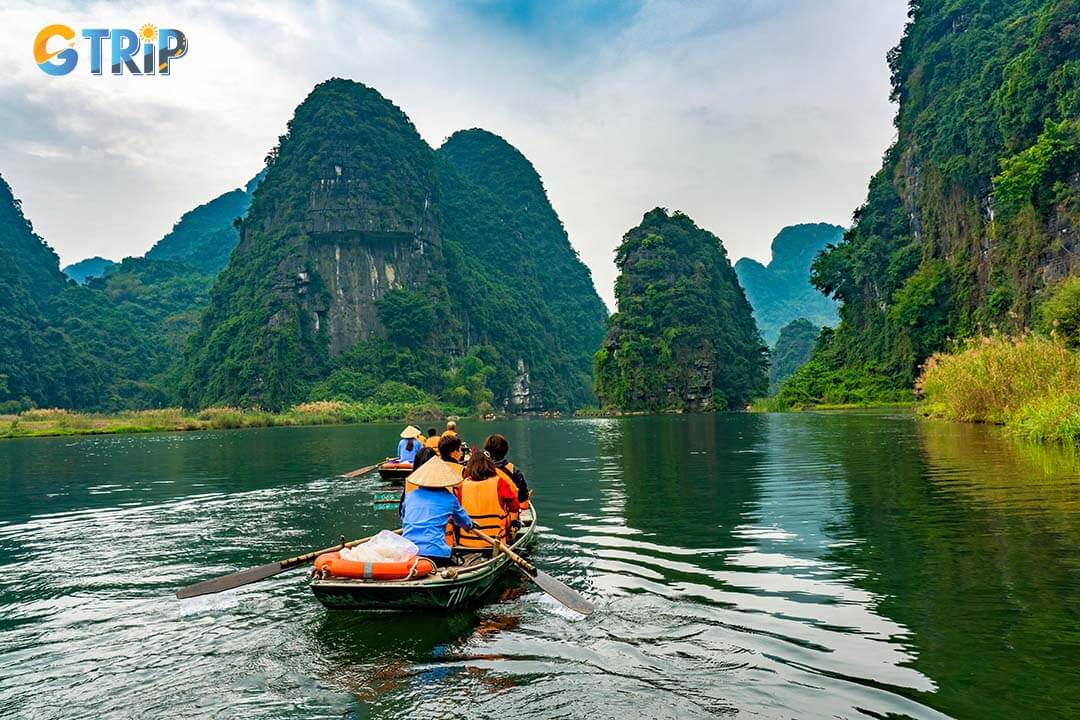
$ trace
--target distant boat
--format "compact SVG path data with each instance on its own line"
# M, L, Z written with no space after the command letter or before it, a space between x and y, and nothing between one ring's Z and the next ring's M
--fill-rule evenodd
M374 611L435 610L448 610L477 604L512 564L506 554L498 553L492 556L492 550L467 551L465 565L437 569L428 577L408 580L370 580L332 577L311 579L311 590L320 603L331 609ZM520 519L522 526L511 549L519 553L534 541L536 533L536 517L535 504L530 502L530 507L521 511Z
M384 480L396 483L404 483L405 479L412 473L413 468L412 463L406 463L398 462L397 458L392 458L385 461L377 466L380 477Z

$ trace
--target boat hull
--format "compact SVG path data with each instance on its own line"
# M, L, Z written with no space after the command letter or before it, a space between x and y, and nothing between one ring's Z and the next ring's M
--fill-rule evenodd
M375 581L339 578L312 579L311 589L316 598L327 608L338 610L383 611L444 611L473 606L480 603L498 580L514 570L508 557L503 554L471 567L457 567L457 577L445 577L441 568L432 575L420 580L398 581ZM513 546L514 551L520 553L534 541L536 530L535 510L528 510L523 518L523 527Z
M383 480L399 484L403 484L405 480L412 472L412 468L404 468L384 467L380 465L377 469L380 476Z

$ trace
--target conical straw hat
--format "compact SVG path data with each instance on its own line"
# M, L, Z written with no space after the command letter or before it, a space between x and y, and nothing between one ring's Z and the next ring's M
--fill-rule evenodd
M438 458L431 458L418 469L406 478L407 482L420 487L439 488L448 488L461 484L463 480L461 474L457 472L446 462Z
M404 439L414 439L422 436L422 432L416 427L412 425L408 426L401 432L400 437Z

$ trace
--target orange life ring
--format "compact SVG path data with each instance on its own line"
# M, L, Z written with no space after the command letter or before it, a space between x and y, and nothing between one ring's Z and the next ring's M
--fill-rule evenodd
M431 574L436 566L428 559L421 556L405 562L368 563L343 559L338 551L319 555L314 564L315 571L337 577L376 580L397 580L409 578L421 578Z
M408 462L383 462L380 467L387 469L412 469L413 464Z

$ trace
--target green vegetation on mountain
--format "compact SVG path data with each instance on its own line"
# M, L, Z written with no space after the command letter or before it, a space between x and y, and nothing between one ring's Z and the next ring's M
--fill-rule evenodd
M201 309L207 304L213 277L178 262L127 258L103 278L92 278L83 286L70 287L55 298L51 308L52 321L68 340L73 351L80 357L85 378L79 400L66 405L70 407L109 411L137 408L158 408L172 403L175 395L175 380L172 369L188 337L196 327Z
M111 260L97 256L76 262L65 267L61 270L67 277L79 284L84 284L89 278L98 278L102 277L116 266L115 262Z
M641 224L625 233L615 259L620 272L615 288L618 310L610 319L608 334L594 360L596 392L604 406L626 411L671 411L737 408L766 391L766 349L762 344L751 311L721 241L682 213L656 208L645 215Z
M170 260L183 262L195 269L211 275L217 275L227 264L231 253L239 240L239 232L233 221L244 216L251 202L251 197L244 189L234 189L184 214L171 230L146 253L146 257L153 260Z
M911 20L900 44L890 55L894 98L900 102L897 118L898 140L886 153L883 169L871 180L869 194L844 242L820 256L813 268L813 283L842 302L841 323L834 333L824 333L812 360L785 384L781 394L794 403L904 396L912 385L921 362L956 339L1001 330L1012 333L1034 324L1045 286L1080 270L1080 144L1077 140L1080 105L1079 5L1076 0L1026 0L1011 2L956 1L912 3Z
M770 352L769 361L769 378L770 390L774 390L780 383L788 378L809 360L820 332L821 328L805 318L797 318L781 328L778 339Z
M31 223L23 215L20 202L13 196L10 186L0 177L0 409L14 409L31 404L63 404L71 402L67 389L69 371L77 368L78 364L72 357L65 338L49 322L48 311L51 300L65 288L66 280L60 271L58 257L33 230Z
M0 291L0 351L0 413L49 406L105 412L184 405L282 409L309 399L340 404L348 418L371 418L423 408L444 412L570 408L591 401L591 355L602 337L606 313L531 164L502 138L478 129L458 133L436 153L422 141L405 114L376 92L351 81L332 80L315 87L267 158L267 167L242 190L233 190L189 212L142 258L129 258L105 271L95 258L68 268L84 285L67 282L54 254L32 230L5 184L0 199L0 273L6 281Z
M519 358L529 370L535 406L520 409L569 408L592 402L591 358L603 337L607 311L596 292L588 269L580 260L547 197L540 178L529 161L503 138L478 128L454 133L437 152L443 217L444 249L451 279L450 293L465 325L466 346L478 342L492 347L505 371L492 380L497 396L507 398Z
M781 328L801 316L820 326L834 326L838 320L837 303L814 288L810 281L810 268L815 257L830 244L838 244L843 238L844 228L822 222L789 226L782 229L772 241L770 262L765 266L753 259L743 258L736 262L734 268L754 312L755 319L763 338L769 345L777 342Z

